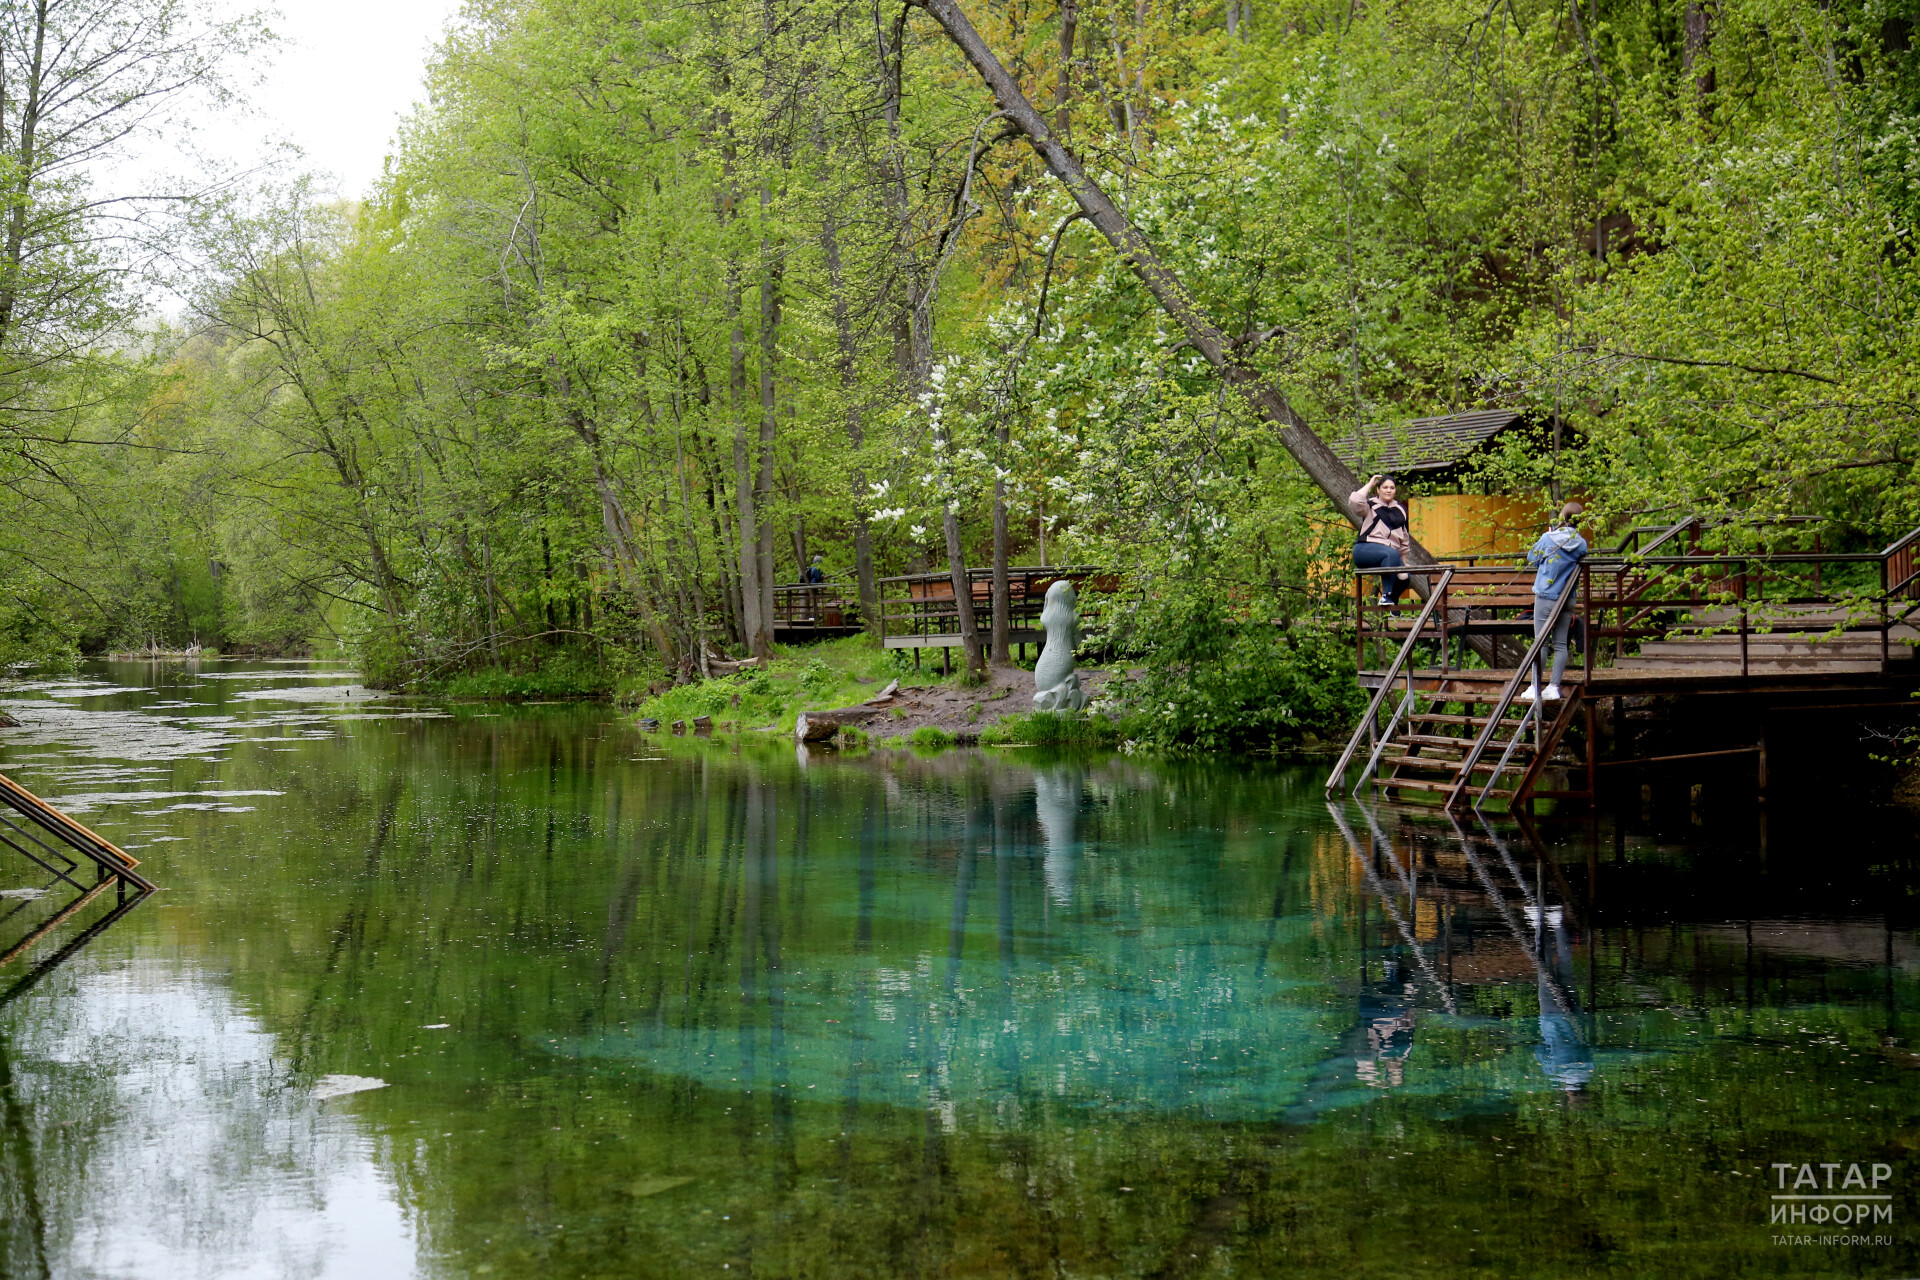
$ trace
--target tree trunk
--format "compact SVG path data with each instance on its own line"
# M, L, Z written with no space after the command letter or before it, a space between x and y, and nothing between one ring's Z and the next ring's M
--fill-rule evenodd
M730 377L734 424L733 445L738 536L738 558L743 632L749 652L756 657L771 657L771 636L762 607L759 570L759 518L745 419L745 338L741 320L741 290L736 269L729 263L727 302L732 321L730 340Z
M10 156L13 178L4 258L0 260L0 350L7 344L14 326L16 304L23 284L25 248L38 169L36 153L36 137L42 105L44 62L49 6L47 0L39 0L33 7L33 42L22 94L15 155Z
M862 624L870 636L879 636L879 602L872 556L867 480L858 457L864 443L864 426L861 410L855 399L857 380L857 354L839 245L837 211L830 209L823 228L823 250L828 273L836 335L841 392L847 398L846 423L849 444L855 460L850 472L856 583Z
M1712 40L1711 20L1707 8L1696 0L1690 0L1683 9L1684 37L1682 56L1682 73L1694 76L1695 109L1703 119L1710 119L1712 97L1715 87L1715 73L1711 66L1700 68L1696 75L1696 64L1704 60Z
M1352 471L1296 412L1280 391L1238 357L1230 340L1203 314L1173 272L1161 262L1150 245L1062 145L954 0L916 0L939 24L988 85L1006 116L1023 132L1048 170L1067 187L1080 209L1120 254L1124 262L1183 331L1188 339L1253 409L1273 425L1281 443L1351 524L1359 525L1347 497L1359 485ZM1429 565L1433 558L1415 541L1408 560Z
M904 42L899 40L890 51L882 40L882 61L889 89L883 107L888 133L888 191L896 221L895 254L907 287L904 302L907 345L905 387L909 404L914 403L928 383L933 359L932 310L940 262L923 262L914 246L911 209L900 123L901 77ZM975 618L957 511L950 496L943 498L942 524L960 634L971 678L982 677L987 669ZM949 481L952 477L950 441L941 427L935 440ZM958 216L967 216L963 207Z
M773 522L768 517L774 483L774 446L777 422L776 376L777 370L777 345L781 306L780 292L781 270L771 239L762 236L762 275L760 287L759 386L761 408L756 505L760 518L757 549L757 568L761 615L765 629L767 644L764 656L770 656L775 615L774 598L775 573L773 550ZM763 220L768 216L773 194L767 184L762 183L760 201Z
M1072 69L1079 14L1077 0L1063 0L1060 10L1060 26L1059 37L1060 67L1055 100L1055 127L1062 139L1070 139L1071 133L1070 104L1073 91Z
M1003 475L1010 438L1010 426L1004 418L997 432L1001 456L996 469L993 506L993 564L991 640L991 660L994 665L1003 667L1011 665L1010 638L1010 590L1008 560L1008 517L1005 496L1005 480Z

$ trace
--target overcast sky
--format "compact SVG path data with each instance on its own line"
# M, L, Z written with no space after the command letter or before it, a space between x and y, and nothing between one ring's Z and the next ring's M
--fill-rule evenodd
M362 197L381 170L401 118L424 94L421 77L428 54L459 7L457 0L278 0L281 17L270 25L283 38L261 85L246 92L261 115L223 122L203 131L200 146L243 163L276 142L293 142L306 152L306 168L333 175L343 196Z

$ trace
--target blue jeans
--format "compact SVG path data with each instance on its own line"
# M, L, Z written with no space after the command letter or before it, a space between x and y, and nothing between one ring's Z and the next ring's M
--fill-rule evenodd
M1559 686L1568 661L1568 641L1569 629L1574 617L1574 605L1570 602L1553 629L1552 643L1554 652L1550 685ZM1533 617L1533 629L1537 639L1542 633L1545 622L1558 601L1557 597L1542 596L1536 594L1534 598Z
M1404 566L1404 559L1396 549L1379 543L1361 542L1355 544L1353 555L1356 568L1366 569ZM1378 579L1381 592L1396 604L1407 584L1405 575L1381 575Z

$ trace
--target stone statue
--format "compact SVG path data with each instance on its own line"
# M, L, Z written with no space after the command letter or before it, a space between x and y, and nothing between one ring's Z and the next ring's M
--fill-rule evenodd
M1041 623L1046 633L1043 650L1036 664L1034 706L1041 711L1081 711L1089 701L1075 671L1074 648L1077 642L1076 591L1071 581L1062 578L1048 587L1041 615Z

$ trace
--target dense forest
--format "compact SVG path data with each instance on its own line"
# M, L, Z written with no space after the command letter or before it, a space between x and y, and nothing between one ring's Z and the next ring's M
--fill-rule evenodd
M1278 697L1343 651L1327 624L1347 528L1249 385L1273 388L1319 440L1352 446L1361 426L1481 407L1520 407L1564 424L1555 450L1516 444L1487 462L1485 482L1550 503L1579 492L1599 525L1680 515L1816 515L1827 546L1867 545L1918 522L1920 79L1912 0L1227 0L1211 3L974 0L966 15L1053 134L1223 337L1228 377L1064 187L927 6L820 0L474 0L450 29L374 193L344 202L290 168L131 191L111 161L135 141L237 103L268 31L167 0L45 0L7 7L0 39L0 424L5 446L0 658L18 662L145 646L350 653L389 685L501 665L696 679L707 655L769 650L772 591L816 556L869 602L881 575L1003 563L1101 563L1120 573L1106 643L1157 671L1214 662Z

